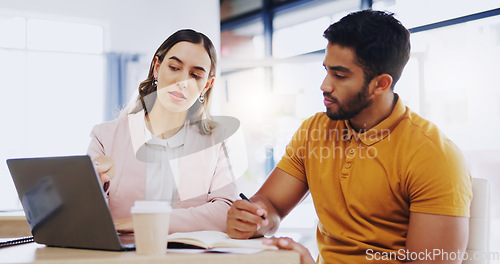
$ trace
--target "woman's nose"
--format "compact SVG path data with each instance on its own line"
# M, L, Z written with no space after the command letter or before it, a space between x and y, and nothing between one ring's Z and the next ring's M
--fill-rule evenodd
M182 71L181 75L177 77L179 77L177 84L178 85L180 89L184 89L188 87L188 82L190 77L189 72L185 71Z
M183 80L178 82L177 85L180 87L178 88L184 89L188 87L188 80L186 79Z

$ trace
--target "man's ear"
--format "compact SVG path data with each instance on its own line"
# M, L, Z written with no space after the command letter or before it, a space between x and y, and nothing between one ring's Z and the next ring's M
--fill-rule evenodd
M371 83L373 84L373 94L376 95L382 94L384 92L388 89L392 89L391 87L393 80L391 75L387 74L384 73L384 74L379 75L374 78Z

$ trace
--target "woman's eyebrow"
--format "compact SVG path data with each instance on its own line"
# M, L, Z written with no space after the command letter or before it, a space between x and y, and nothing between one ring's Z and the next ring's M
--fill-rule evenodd
M173 57L169 57L169 60L174 60L182 64L184 64L182 60L181 60L177 57L175 56L171 56ZM197 69L198 70L202 70L200 71L206 72L205 68L204 68L200 66L195 66L193 68Z

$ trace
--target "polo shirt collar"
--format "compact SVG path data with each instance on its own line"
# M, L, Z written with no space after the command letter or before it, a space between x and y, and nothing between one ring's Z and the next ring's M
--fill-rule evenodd
M347 134L347 138L352 139L358 139L366 145L372 145L382 140L390 135L395 128L404 117L406 113L406 107L402 102L397 94L395 94L397 102L390 115L374 127L365 132L361 133L354 130L350 125L348 120L344 120L348 135Z

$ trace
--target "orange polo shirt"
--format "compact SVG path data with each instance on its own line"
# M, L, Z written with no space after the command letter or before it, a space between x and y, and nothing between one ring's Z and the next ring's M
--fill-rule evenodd
M390 116L373 128L363 133L357 133L349 126L348 121L331 121L325 113L318 113L304 122L293 137L277 167L308 184L319 220L317 231L317 240L320 253L319 263L369 263L377 257L374 252L396 252L405 248L410 211L434 214L458 216L469 216L469 208L472 195L470 175L460 150L435 125L414 113L399 100Z

